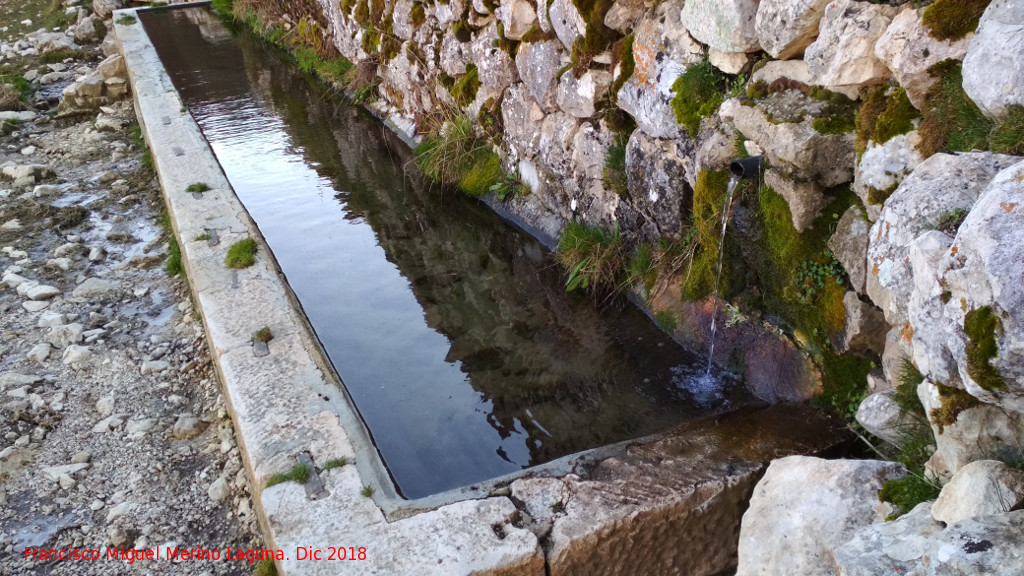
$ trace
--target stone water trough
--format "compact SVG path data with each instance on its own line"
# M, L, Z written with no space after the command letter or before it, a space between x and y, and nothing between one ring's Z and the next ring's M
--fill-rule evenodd
M772 459L794 454L821 454L843 442L842 424L806 405L746 406L724 415L692 421L657 435L580 453L507 477L411 502L399 497L344 387L339 382L260 232L234 193L210 147L176 91L143 27L135 19L137 9L115 13L116 31L128 69L135 106L163 189L193 294L207 330L211 354L226 394L268 549L281 550L275 561L280 574L448 574L543 575L714 574L734 569L741 517L756 483ZM259 243L256 265L235 271L223 265L228 247L249 236ZM265 487L269 478L298 463L305 463L314 470L305 483L287 482ZM275 334L267 355L254 351L253 331L266 324ZM197 180L210 185L201 204L185 189ZM324 469L328 462L344 457L349 465ZM337 560L342 550L357 559Z

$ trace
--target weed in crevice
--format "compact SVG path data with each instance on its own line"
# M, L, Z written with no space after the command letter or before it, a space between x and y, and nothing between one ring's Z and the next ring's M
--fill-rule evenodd
M184 271L180 246L176 238L172 233L169 243L168 255L165 265L165 270L169 276L178 276L179 274L183 275Z
M922 113L923 119L919 128L920 142L918 147L924 157L928 157L940 151L966 151L989 148L989 137L995 127L995 123L983 115L979 108L971 101L962 88L962 63L954 60L947 60L930 67L929 72L936 80L925 96Z
M269 488L276 485L291 481L297 482L304 485L308 480L310 471L303 463L297 463L287 472L273 475L266 482L265 488Z
M626 154L628 141L628 137L621 135L616 135L615 139L606 156L605 163L602 173L605 185L611 190L620 196L624 196L628 194L628 184L626 172Z
M209 233L203 233L198 235L194 237L195 242L196 241L209 241L211 237Z
M490 187L490 192L494 193L500 201L504 202L513 198L525 196L530 192L529 186L523 182L517 174L505 174L504 178Z
M565 505L563 501L557 501L550 504L549 508L553 514L560 514L565 513L566 509Z
M902 357L897 375L896 387L893 394L892 399L900 409L902 414L911 415L923 420L926 415L917 393L918 386L924 381L924 377L918 369L908 357Z
M658 277L658 270L655 258L654 248L650 245L645 244L638 247L626 263L624 284L626 288L639 284L643 287L646 299L649 300Z
M466 73L457 79L455 81L451 89L451 95L459 106L464 108L470 105L475 99L481 83L478 76L478 69L473 63L466 66Z
M342 457L330 460L323 466L322 470L325 471L346 466L349 463L347 458Z
M225 262L228 267L238 269L249 267L255 264L255 258L258 248L257 242L252 238L247 238L232 245L228 251Z
M202 182L198 182L189 185L186 189L186 192L193 193L201 193L207 191L211 189L206 183Z
M490 145L476 134L473 123L469 117L461 113L451 113L448 118L433 135L426 138L416 149L417 162L424 173L433 179L446 184L456 185L466 193L475 196L482 196L486 194L505 177L499 158L491 149Z
M944 432L945 426L951 426L956 423L960 413L981 403L978 399L961 389L935 382L940 402L940 406L932 409L929 415L931 422L937 426L940 434Z
M599 227L579 222L571 222L566 225L559 243L557 257L560 263L570 272L566 282L566 290L589 289L596 293L615 293L621 285L624 257L623 243L617 228L610 233Z
M360 493L362 496L368 498L372 497L375 492L374 486L370 485L364 485L361 490Z
M117 24L126 26L136 24L137 20L134 16L128 15L123 15L116 20Z
M941 488L934 482L917 473L912 473L902 478L886 481L878 495L879 501L892 503L898 510L885 519L890 521L909 512L919 504L937 498Z
M966 315L964 321L964 332L969 338L967 345L967 372L971 379L979 386L988 392L997 392L1003 390L1007 387L1006 380L992 364L991 360L998 357L997 333L1002 333L1002 326L1001 321L991 307L987 306L970 311Z
M961 208L950 211L944 213L940 216L935 228L940 231L950 236L956 236L957 231L969 212L965 209Z
M269 327L265 326L254 333L253 338L254 342L259 342L266 343L273 339L274 337Z
M914 129L913 121L922 116L910 102L904 89L898 86L891 89L887 86L882 86L871 91L866 95L857 115L855 124L857 133L856 149L859 159L870 143L881 145L898 135L907 133Z

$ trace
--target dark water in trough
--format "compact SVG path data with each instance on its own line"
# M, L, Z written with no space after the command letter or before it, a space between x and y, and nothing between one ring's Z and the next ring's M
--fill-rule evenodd
M204 133L238 195L259 226L371 434L403 497L417 498L507 474L575 452L653 433L722 407L722 391L688 385L690 375L703 372L702 361L677 346L631 306L615 304L598 309L588 297L564 292L562 271L542 244L502 221L479 202L429 186L412 168L410 151L375 119L330 94L324 86L305 78L274 50L241 34L233 37L208 11L191 9L148 13L141 18L175 84Z

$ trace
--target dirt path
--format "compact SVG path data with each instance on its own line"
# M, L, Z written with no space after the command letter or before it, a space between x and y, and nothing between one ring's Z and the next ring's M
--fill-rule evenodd
M122 100L97 111L60 117L52 111L64 87L95 69L103 55L94 43L69 59L41 65L39 42L10 36L4 42L0 71L8 81L29 77L20 112L35 112L31 119L4 122L0 148L0 250L0 338L0 574L252 574L253 565L224 559L227 551L262 547L239 454L217 380L209 362L202 325L190 302L186 283L165 271L169 236L159 223L163 206L154 174L142 161L142 151L133 136L134 117L129 100ZM25 558L26 546L41 550L99 550L101 560L65 561ZM166 561L166 548L220 550L220 561ZM106 560L108 547L142 551L159 547L161 560ZM0 12L6 19L15 5L51 4L0 0Z

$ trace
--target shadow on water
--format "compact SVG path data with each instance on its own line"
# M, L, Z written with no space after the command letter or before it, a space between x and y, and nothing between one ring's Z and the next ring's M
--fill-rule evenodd
M404 497L416 498L506 474L575 452L649 434L723 408L729 402L718 380L698 379L701 361L681 349L631 306L615 304L597 309L589 298L565 293L559 268L542 244L504 223L479 202L430 187L410 164L411 153L375 119L329 94L324 86L303 77L274 50L243 35L232 38L213 15L198 8L146 14L142 19L181 95L206 136L240 199L258 224L334 366L354 400L383 459Z

